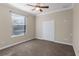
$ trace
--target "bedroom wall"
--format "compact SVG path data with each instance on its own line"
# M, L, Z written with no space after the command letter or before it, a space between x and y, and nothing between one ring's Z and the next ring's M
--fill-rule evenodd
M13 44L23 41L29 40L34 38L35 36L35 16L32 15L26 12L20 10L11 6L11 7L5 4L0 4L0 49L4 48ZM12 39L11 34L12 33L11 30L12 30L11 21L10 12L9 11L11 10L17 13L25 15L27 18L27 32L24 36L14 37Z
M74 50L76 55L79 56L79 4L74 4L73 13L73 44Z
M72 45L72 9L67 9L69 10L64 10L62 11L49 14L44 15L40 15L36 17L36 38L37 38L41 39L42 37L42 23L43 21L47 21L54 20L55 24L55 37L54 41L57 42L67 44Z

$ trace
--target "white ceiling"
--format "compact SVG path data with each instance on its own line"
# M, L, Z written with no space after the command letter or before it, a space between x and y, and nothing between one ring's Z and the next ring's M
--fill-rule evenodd
M32 14L37 15L50 12L63 9L65 8L69 8L73 6L72 5L71 3L44 3L42 4L50 7L47 9L42 9L45 11L41 12L37 11L32 11L33 7L25 5L28 3L11 3L9 4L24 11L28 12ZM33 5L35 5L35 3L30 3Z

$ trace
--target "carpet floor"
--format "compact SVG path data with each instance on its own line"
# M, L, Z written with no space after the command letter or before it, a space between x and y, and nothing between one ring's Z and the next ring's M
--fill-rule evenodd
M32 40L19 44L12 47L1 50L0 51L0 56L75 56L75 54L72 46L58 43L48 41L36 39L35 39L33 40Z

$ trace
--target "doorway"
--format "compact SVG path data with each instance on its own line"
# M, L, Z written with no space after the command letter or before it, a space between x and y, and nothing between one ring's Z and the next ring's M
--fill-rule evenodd
M42 35L43 33L42 37L44 40L53 41L54 41L55 37L55 24L54 20L49 20L51 21L45 21L43 22L42 31Z

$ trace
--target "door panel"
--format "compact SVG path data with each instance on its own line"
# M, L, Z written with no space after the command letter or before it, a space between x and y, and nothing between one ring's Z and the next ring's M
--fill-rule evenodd
M44 24L43 25L42 28L43 26L42 33L43 33L42 38L45 40L54 41L54 28L55 30L54 25L54 21L46 21L42 23Z

